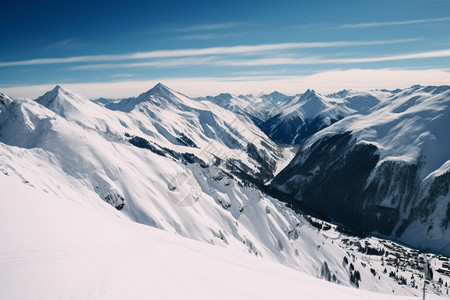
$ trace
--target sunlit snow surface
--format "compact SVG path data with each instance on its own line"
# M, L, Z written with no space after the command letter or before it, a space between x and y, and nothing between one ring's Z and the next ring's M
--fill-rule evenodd
M307 299L400 299L417 299L378 294L338 285L314 278L303 273L265 259L261 259L231 247L219 247L191 240L146 226L115 218L107 213L101 213L91 207L82 206L67 199L57 197L26 185L16 179L1 174L0 187L2 191L0 217L1 236L0 267L0 298L5 299L209 299L272 299L292 297ZM429 294L427 299L436 299Z
M422 154L425 159L425 164L422 170L421 178L425 177L434 171L444 166L448 159L448 151L450 147L450 141L448 130L450 123L449 113L450 109L450 86L430 87L414 86L404 90L393 91L389 96L383 95L384 100L370 109L366 114L355 114L325 129L308 141L308 146L327 135L349 131L356 137L359 143L371 143L377 146L381 159L379 164L386 160L401 161L408 163L415 163Z

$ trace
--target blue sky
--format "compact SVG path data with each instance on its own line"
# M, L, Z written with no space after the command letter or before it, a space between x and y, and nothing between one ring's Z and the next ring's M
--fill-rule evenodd
M255 92L263 88L270 90L276 89L288 93L301 92L309 86L323 92L342 88L401 87L414 83L429 84L450 83L450 0L346 1L110 1L16 1L2 3L4 12L0 20L0 91L10 92L14 96L36 96L52 85L59 83L74 88L90 97L101 95L108 97L134 95L150 87L155 82L162 81L190 95L212 94L221 91L236 92Z

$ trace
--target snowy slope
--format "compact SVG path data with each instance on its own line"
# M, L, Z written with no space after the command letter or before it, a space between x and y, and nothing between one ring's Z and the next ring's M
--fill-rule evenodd
M383 90L377 90L363 91L344 90L327 96L331 98L343 99L344 103L347 107L360 113L365 113L373 107L381 102L384 102L392 93L391 91Z
M3 107L10 104L13 100L13 99L6 95L2 93L0 93L0 103L2 106Z
M0 298L5 299L62 299L71 298L94 299L183 299L267 299L295 297L300 296L313 299L380 299L378 294L341 286L316 279L297 271L266 260L259 259L238 251L197 242L123 220L118 220L65 199L54 196L23 184L16 179L1 175L0 188L2 192L0 218L2 245L0 256ZM411 297L399 297L391 295L382 295L386 299L414 299ZM426 299L438 299L431 294Z
M448 225L450 206L449 182L450 137L446 128L450 127L450 90L448 86L434 87L414 86L404 90L396 90L386 99L370 109L367 114L357 114L350 116L319 132L309 139L290 164L273 182L278 188L298 199L306 206L348 226L366 231L375 231L379 234L399 238L399 240L416 247L428 248L449 254L450 233ZM312 186L322 186L321 192Z

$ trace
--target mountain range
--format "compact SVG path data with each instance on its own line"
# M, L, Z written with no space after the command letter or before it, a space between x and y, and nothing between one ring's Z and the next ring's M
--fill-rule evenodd
M90 100L58 85L35 100L15 99L0 93L0 170L3 211L1 218L9 229L1 230L5 250L0 261L10 273L19 272L19 267L8 259L38 262L27 250L52 252L48 243L40 244L33 236L46 236L29 224L44 224L53 243L60 238L55 251L70 252L69 244L76 243L77 237L88 245L100 235L112 235L100 247L114 243L128 231L136 233L143 230L141 224L202 242L198 244L166 237L152 231L145 239L157 239L166 245L175 245L206 253L205 243L227 248L241 258L241 253L278 266L282 265L325 280L370 291L406 295L419 295L423 279L420 275L425 263L418 250L427 252L435 274L432 292L438 295L446 295L450 272L446 256L450 256L450 203L449 123L450 87L415 86L401 90L342 91L326 96L309 89L303 94L287 96L278 92L259 96L222 94L194 99L158 83L150 90L132 98ZM79 223L80 230L65 224L67 235L61 237L56 229L64 218ZM98 236L87 232L96 226L96 218L114 231L98 230ZM137 243L138 252L151 247L150 243ZM24 275L34 285L37 281L31 275ZM224 252L212 250L219 259ZM114 252L111 257L120 261L120 255ZM237 263L233 254L225 259ZM19 291L8 285L11 295ZM83 220L84 211L89 212L87 220ZM23 200L13 200L16 194ZM23 213L29 220L23 223ZM162 265L157 271L164 273Z

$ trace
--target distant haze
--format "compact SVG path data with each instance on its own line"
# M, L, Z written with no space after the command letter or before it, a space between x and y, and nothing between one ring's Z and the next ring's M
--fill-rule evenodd
M214 95L224 92L236 94L251 94L269 93L275 90L290 95L302 93L309 88L322 93L330 93L345 89L363 90L380 88L389 89L404 88L415 84L428 85L441 85L450 84L450 73L446 70L392 70L388 69L376 70L351 69L346 71L340 70L328 71L306 76L278 77L198 78L162 78L158 80L79 83L68 83L63 85L91 99L102 97L111 98L121 98L135 96L153 87L156 83L161 82L168 86L189 96L195 97L199 96ZM36 98L54 87L59 81L52 84L8 87L0 88L1 92L17 98L23 97Z

